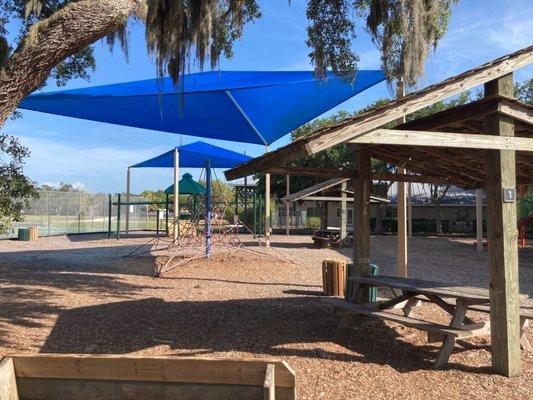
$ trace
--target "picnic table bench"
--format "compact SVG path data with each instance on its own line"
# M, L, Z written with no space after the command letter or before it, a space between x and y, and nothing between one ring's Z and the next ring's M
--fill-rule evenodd
M489 291L485 289L467 286L455 286L437 282L415 279L390 276L348 277L357 287L382 287L391 289L393 293L392 299L361 304L354 304L340 298L327 298L323 301L335 307L337 315L341 317L340 326L345 327L350 325L354 316L359 314L391 321L420 330L427 331L429 342L442 341L435 363L435 367L439 368L447 364L457 339L462 339L490 335L490 325L489 321L477 323L465 315L467 311L490 312L489 301ZM422 300L436 304L451 316L451 322L447 325L410 317L412 309L420 304ZM521 347L527 350L532 349L523 331L527 324L527 320L533 319L533 311L521 310ZM398 308L403 311L403 316L390 311Z
M314 230L312 235L312 239L316 247L341 246L341 235L340 230L322 229L320 230ZM347 238L351 238L350 234L348 234Z

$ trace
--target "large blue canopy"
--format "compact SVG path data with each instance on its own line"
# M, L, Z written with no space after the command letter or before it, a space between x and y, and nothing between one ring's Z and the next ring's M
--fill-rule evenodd
M200 141L199 141L177 147L179 154L179 166L187 168L203 168L206 160L210 160L211 168L231 168L239 164L249 161L252 157L232 151ZM165 167L170 168L174 167L174 149L173 149L158 156L131 166L129 168L150 168Z
M383 72L378 70L359 70L354 83L330 73L326 80L317 80L311 71L280 72L236 71L219 71L188 74L175 86L170 78L159 80L154 79L30 95L21 104L19 108L90 120L201 137L268 145L300 126L350 98L385 79Z

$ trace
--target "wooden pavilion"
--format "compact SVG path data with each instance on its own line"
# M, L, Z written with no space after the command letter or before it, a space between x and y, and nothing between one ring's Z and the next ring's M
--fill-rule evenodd
M513 71L533 62L533 45L416 92L411 93L384 106L355 116L335 126L322 130L225 172L229 180L256 173L269 173L289 175L308 175L332 178L351 177L354 187L354 223L355 227L353 262L358 275L369 275L370 251L370 192L373 179L396 181L405 189L405 182L418 182L440 184L452 184L465 188L485 188L487 195L488 235L490 284L490 317L493 369L506 376L513 376L520 373L518 263L516 193L516 185L533 183L533 108L513 98ZM324 170L285 167L288 163L329 148L340 143L348 143L353 146L357 169L353 171L328 169ZM383 125L402 118L416 111L484 83L484 97L479 100L400 125L393 129L381 129ZM407 276L406 206L405 191L399 189L398 276ZM372 173L371 168L371 157L398 165L398 173Z

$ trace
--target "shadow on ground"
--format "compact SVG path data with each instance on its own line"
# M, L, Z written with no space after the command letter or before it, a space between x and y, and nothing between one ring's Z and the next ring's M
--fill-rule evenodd
M140 351L167 343L175 355L208 354L215 352L243 352L280 357L294 356L312 358L325 358L347 362L374 363L388 365L401 372L432 368L432 361L438 349L434 346L419 346L406 342L399 342L397 332L378 320L367 320L348 334L337 334L335 318L331 308L324 305L316 297L293 297L219 301L192 301L170 302L155 298L110 303L61 311L54 327L40 351L47 353L112 353L121 354ZM320 343L334 341L352 352L328 352L320 349Z

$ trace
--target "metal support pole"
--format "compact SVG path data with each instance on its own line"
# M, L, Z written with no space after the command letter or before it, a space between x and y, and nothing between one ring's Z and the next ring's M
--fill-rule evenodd
M270 247L270 238L271 234L270 229L270 175L268 172L265 176L265 208L264 223L265 239L265 243L266 247Z
M131 182L131 169L129 166L127 170L126 191L126 203L129 203L126 207L125 221L126 223L126 234L129 234L129 230L130 226L129 221L130 223L130 215L129 211L130 207L129 204L130 200Z
M166 202L165 207L166 207L165 214L165 228L166 234L168 237L169 231L169 194L167 193L165 194L166 198Z
M120 193L116 196L118 197L117 204L117 220L116 239L119 240L120 238L120 226L121 208L121 195Z
M112 238L111 237L112 227L112 221L111 223L112 216L112 194L109 194L108 197L108 239Z
M211 199L211 167L210 160L205 160L206 178L206 190L205 219L206 227L205 231L206 239L206 258L210 260L212 253L212 240L211 223L212 213L211 206L212 208Z
M173 227L174 225L173 240L175 244L178 240L179 220L179 152L178 148L175 148L174 155L174 216Z
M247 217L248 197L248 191L247 176L245 176L244 179L244 195L243 202L244 200L243 208L244 206L243 221L246 225L247 223Z
M256 198L256 192L254 189L253 194L252 200L253 212L253 237L255 240L257 233L257 217Z

